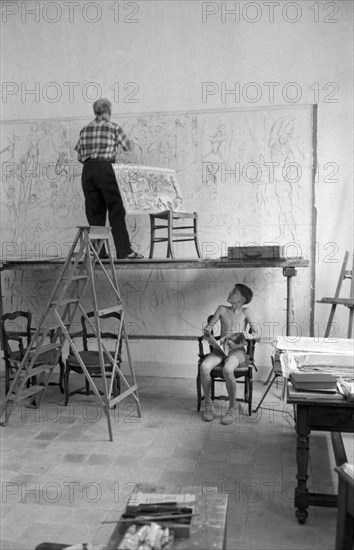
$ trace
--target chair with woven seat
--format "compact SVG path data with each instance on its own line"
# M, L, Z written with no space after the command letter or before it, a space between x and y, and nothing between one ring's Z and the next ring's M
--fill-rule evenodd
M13 372L17 370L23 358L30 343L35 330L32 326L32 312L19 310L11 313L7 313L2 316L0 323L3 346L5 366L5 390L7 395L9 390ZM64 393L64 387L63 383L64 377L64 364L61 355L58 360L60 368L59 386L61 393ZM41 353L35 365L44 364L52 361L52 352ZM53 330L48 333L48 339L51 340L54 336ZM56 385L58 384L50 381L50 385Z
M149 258L153 258L154 249L155 243L167 242L167 258L176 258L174 247L174 242L190 241L194 242L198 258L202 257L201 256L198 238L198 217L197 212L190 213L166 210L162 212L150 214L150 221L151 233ZM187 220L187 225L182 225L182 220ZM161 237L161 230L163 234ZM160 221L160 223L155 222Z
M253 384L253 369L258 370L254 362L256 339L249 339L247 342L247 360L234 370L235 379L243 384L243 398L238 398L235 400L247 403L249 416L251 416L252 410ZM201 407L201 403L204 398L202 395L201 376L201 365L205 357L211 350L210 346L208 345L203 336L198 338L199 352L198 371L196 380L197 394L197 410L199 411ZM215 395L215 382L225 382L223 374L223 365L222 363L210 370L211 384L211 397L212 401L216 400L228 400L228 395ZM208 323L210 319L213 316L208 316ZM217 340L221 337L214 337ZM206 351L206 346L209 349Z
M79 354L87 370L92 378L102 378L102 375L98 350L89 350L89 345L90 341L98 341L95 334L84 316L81 319L82 331L77 335L73 335L73 337L81 336L83 349L79 353ZM85 386L74 390L70 393L69 384L69 379L71 371L84 376L84 372L72 350L71 349L68 358L67 356L64 378L65 400L65 407L68 403L69 397L75 394L82 394L89 395L94 393L90 388L89 380L85 377ZM105 331L101 329L100 337L105 340L117 343L121 318L119 312L111 312L100 317L102 324L105 319L107 323L115 328ZM120 377L116 371L112 381L112 361L103 350L104 362L104 366L106 378L112 382L112 396L114 397L120 394ZM117 362L121 363L121 354L122 338L119 344ZM95 313L92 311L86 314L89 318L93 318ZM115 354L115 350L108 350L113 358Z

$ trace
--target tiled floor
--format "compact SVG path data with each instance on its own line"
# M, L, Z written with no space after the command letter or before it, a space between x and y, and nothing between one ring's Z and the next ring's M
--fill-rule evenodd
M203 422L196 410L195 380L142 377L138 379L142 418L137 418L134 403L127 399L112 414L114 441L109 442L106 418L93 397L74 395L66 408L57 386L50 387L40 411L22 408L14 411L6 427L0 428L2 443L1 457L2 491L2 550L32 549L42 541L73 543L89 541L104 545L114 527L101 521L117 519L125 507L127 499L137 488L152 485L173 492L187 486L196 486L206 494L217 492L221 499L229 495L227 550L334 549L336 510L328 508L311 508L306 525L299 525L294 514L293 497L295 482L295 432L290 408L279 400L280 388L272 389L264 404L272 410L262 409L248 418L244 404L240 404L236 424L229 426L222 425L219 418L226 404L219 401L217 418L211 423ZM333 492L336 482L333 456L328 434L314 433L311 438L310 489ZM254 404L258 401L264 387L259 381L255 386Z

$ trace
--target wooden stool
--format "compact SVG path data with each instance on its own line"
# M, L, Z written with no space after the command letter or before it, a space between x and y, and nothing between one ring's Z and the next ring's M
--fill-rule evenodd
M167 210L156 214L150 214L151 237L149 258L153 257L154 246L156 242L167 242L167 258L175 258L175 255L173 245L174 242L189 241L194 241L198 257L201 258L201 255L198 241L197 230L197 220L198 216L196 212L190 213L171 211ZM192 220L193 224L186 225L174 224L175 221L183 220L185 219ZM156 236L156 232L160 230L165 230L166 232L164 236ZM158 219L167 222L164 224L155 224ZM191 232L183 233L186 230L194 230Z

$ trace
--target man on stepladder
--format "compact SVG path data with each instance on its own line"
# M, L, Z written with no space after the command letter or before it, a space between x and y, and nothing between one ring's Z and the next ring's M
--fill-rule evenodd
M132 250L125 220L125 211L112 166L116 161L116 155L120 145L125 152L131 150L131 144L121 127L110 121L111 115L111 103L108 99L102 98L93 103L93 108L96 118L81 129L79 139L75 149L78 155L78 161L83 164L82 177L82 186L85 198L85 210L88 223L92 226L105 226L107 210L112 233L118 259L125 259L134 260L143 258L142 255ZM104 248L99 255L103 258L108 257Z

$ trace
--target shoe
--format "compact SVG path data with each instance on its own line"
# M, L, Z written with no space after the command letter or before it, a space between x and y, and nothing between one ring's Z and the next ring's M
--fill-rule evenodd
M133 251L124 258L120 258L122 259L133 260L143 259L144 257L143 255Z
M108 259L109 259L109 255L105 252L105 253L102 254L101 252L99 255L99 259L103 260Z
M202 414L202 419L205 421L209 422L213 420L214 420L214 410L212 406L207 406L203 409Z
M236 410L231 410L229 408L223 417L222 416L221 423L225 425L229 425L235 422L236 418Z

